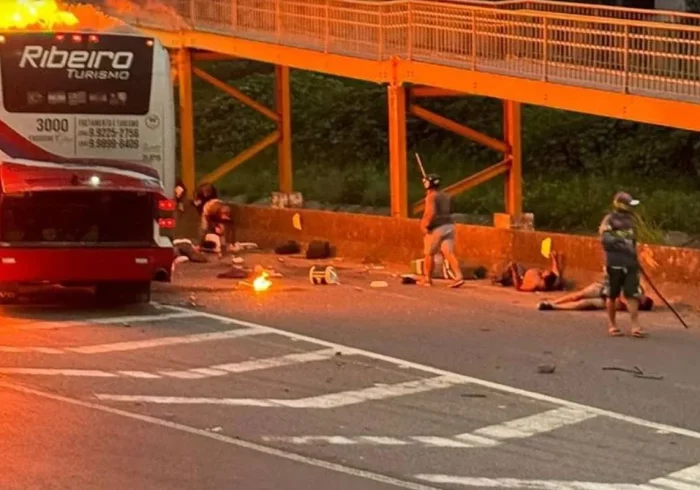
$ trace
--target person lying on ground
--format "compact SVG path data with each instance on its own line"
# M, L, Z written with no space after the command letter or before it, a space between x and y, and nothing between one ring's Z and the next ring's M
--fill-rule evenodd
M559 290L563 287L562 276L563 269L559 260L559 254L556 252L551 252L551 269L547 269L531 268L526 270L518 264L513 262L509 265L513 284L516 290L524 292L547 291L552 291Z
M580 311L603 310L606 306L606 300L604 294L604 281L602 280L593 283L578 291L563 296L552 301L543 301L538 304L538 310L576 310ZM651 298L642 293L639 299L639 309L645 311L650 311L653 307L654 303ZM617 299L615 304L617 311L628 311L627 299L622 296Z

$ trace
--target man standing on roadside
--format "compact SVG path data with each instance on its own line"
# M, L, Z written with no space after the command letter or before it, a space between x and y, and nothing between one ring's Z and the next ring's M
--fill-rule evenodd
M639 299L642 295L640 284L640 268L636 246L636 231L634 211L639 202L626 192L618 192L613 199L613 211L605 216L599 227L599 232L606 259L605 274L602 295L606 300L606 307L609 320L608 333L612 336L622 336L623 332L616 325L616 302L622 292L627 300L632 326L632 336L642 339L648 335L639 326L638 319Z
M449 264L455 275L455 280L449 287L456 288L464 284L463 276L459 262L454 253L454 242L455 228L451 213L452 204L450 196L439 190L440 182L439 176L432 174L427 176L422 180L426 190L425 207L423 218L420 223L421 229L424 233L424 270L425 276L424 285L432 287L432 275L435 255L441 252L444 258Z

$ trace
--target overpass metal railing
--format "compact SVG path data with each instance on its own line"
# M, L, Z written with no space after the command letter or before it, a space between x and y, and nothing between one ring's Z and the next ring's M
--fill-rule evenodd
M667 11L651 9L625 8L606 5L577 3L564 0L505 0L493 2L486 0L451 0L457 3L510 10L529 10L541 12L571 15L578 15L634 21L672 23L696 26L700 26L700 15L692 13L673 11Z
M612 16L598 17L545 11L555 2L517 1L483 5L479 3L450 3L410 0L375 2L351 0L165 0L159 3L148 0L107 0L107 12L137 26L172 31L202 31L365 59L387 60L393 57L462 69L668 99L700 101L700 28L683 22L674 23L631 20ZM635 10L619 9L619 16L632 15ZM698 16L680 15L678 19L690 18L694 23Z

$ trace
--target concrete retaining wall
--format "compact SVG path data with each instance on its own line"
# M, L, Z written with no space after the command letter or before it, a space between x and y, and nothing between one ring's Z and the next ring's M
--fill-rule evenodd
M313 240L327 240L335 247L337 255L362 259L368 257L392 263L406 263L422 254L422 237L417 220L301 209L295 210L233 205L234 230L230 240L257 242L261 247L272 248L288 240L295 240L304 245ZM600 276L603 264L602 250L597 238L553 233L503 230L490 227L457 224L457 255L468 265L482 265L492 270L501 267L512 259L528 266L546 266L549 262L540 255L541 241L549 236L552 240L552 248L564 254L566 263L566 276L577 281L589 281ZM645 267L659 287L664 286L664 292L674 299L700 303L700 250L660 246L643 246L644 250L653 261ZM294 229L292 218L296 212L300 213L302 230ZM193 223L180 229L192 230ZM662 267L653 267L654 261Z

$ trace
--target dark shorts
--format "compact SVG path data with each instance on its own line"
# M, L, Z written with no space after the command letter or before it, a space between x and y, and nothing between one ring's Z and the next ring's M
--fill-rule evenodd
M625 298L638 298L642 295L642 291L640 283L640 270L637 266L624 268L618 267L605 267L605 277L602 292L602 296L607 298L616 299L623 293Z

